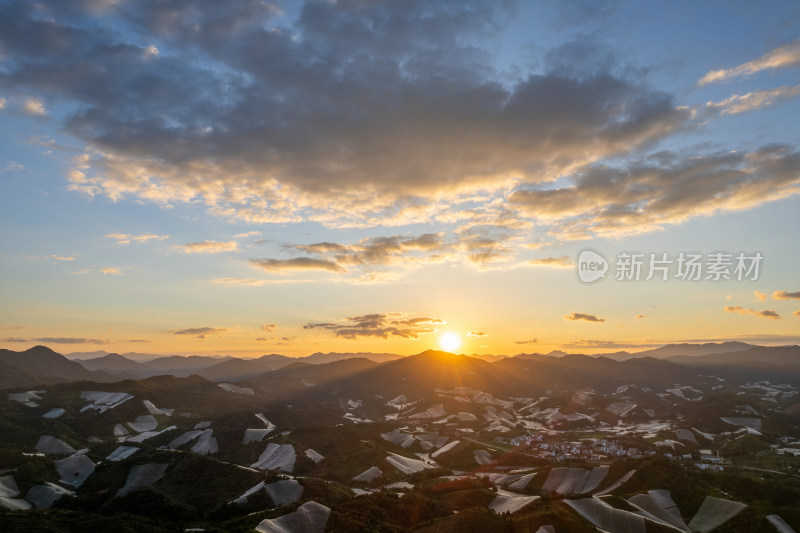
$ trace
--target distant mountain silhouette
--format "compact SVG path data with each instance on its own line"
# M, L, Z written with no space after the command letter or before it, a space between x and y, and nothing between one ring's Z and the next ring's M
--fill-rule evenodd
M89 381L104 382L116 381L117 378L106 373L88 370L76 362L69 360L47 347L43 346L35 346L27 350L19 352L4 349L0 349L0 388L25 387L34 387L38 385L85 380Z

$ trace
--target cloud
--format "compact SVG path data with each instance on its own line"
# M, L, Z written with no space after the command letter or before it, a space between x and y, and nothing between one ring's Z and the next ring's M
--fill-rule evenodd
M564 315L564 319L572 321L582 320L592 322L605 322L605 319L597 317L597 316L592 314L578 313L574 312L568 315Z
M57 337L41 337L41 338L32 339L38 342L57 344L96 344L101 345L110 344L113 342L107 339L87 338Z
M45 108L43 103L40 99L31 97L24 99L21 103L21 107L24 112L31 115L42 116L46 115L47 111Z
M262 232L258 231L252 231L248 232L241 233L234 235L234 239L238 239L251 237L260 236Z
M797 310L793 312L793 316L795 316L800 317L800 310Z
M96 32L96 14L49 3L44 9L22 2L2 6L0 36L5 58L4 84L13 89L59 99L75 110L62 120L63 129L85 146L85 157L77 161L69 182L72 190L117 200L130 198L162 204L203 203L214 216L252 222L314 221L327 225L400 225L430 219L482 194L491 200L500 199L518 182L539 183L601 158L624 154L682 129L692 114L674 104L672 95L654 88L639 70L618 68L612 58L590 73L569 67L570 61L552 60L542 69L523 71L513 77L494 66L500 31L514 20L512 2L448 0L441 2L304 2L289 17L266 2L235 0L225 9L207 4L203 9L175 3L132 5L107 11L102 20L117 31ZM573 57L589 46L580 38L552 54L556 58Z
M0 326L0 330L12 330L25 329L28 327L26 326Z
M585 339L559 345L565 348L580 348L603 349L613 349L640 348L659 347L663 344L643 343L623 343L607 340Z
M153 341L146 339L128 339L126 340L119 341L117 342L136 343L150 343Z
M5 108L7 102L6 98L0 98L0 110L6 109Z
M800 335L782 334L744 334L740 335L734 335L722 337L706 338L674 339L662 342L665 343L701 343L716 342L714 343L736 341L757 344L768 344L772 345L777 344L800 343Z
M471 337L476 338L488 336L488 334L484 332L481 332L471 331L467 333L467 337Z
M514 341L516 345L521 345L538 344L539 340L538 338L532 338L532 339L516 341Z
M636 319L642 319L646 318L646 315L642 314L638 314L636 317Z
M184 253L205 253L209 254L218 253L230 252L238 250L238 243L235 241L226 241L228 242L205 240L207 241L195 242L176 246L176 248Z
M551 233L562 239L585 239L594 236L617 236L648 232L662 228L666 224L678 224L694 217L753 208L767 202L790 197L800 193L800 153L788 145L768 145L751 152L725 152L689 157L670 152L658 153L620 168L603 165L586 167L570 178L569 182L558 188L520 188L510 195L509 202L523 213L551 224Z
M266 332L271 332L275 330L277 326L274 324L262 324L260 330Z
M303 327L307 330L320 329L333 332L336 336L351 340L361 337L377 337L385 339L394 336L409 339L418 339L420 335L436 331L433 326L445 324L443 320L431 317L420 317L408 318L402 313L376 313L367 315L348 317L342 322L334 323L309 323Z
M25 169L24 165L14 161L9 161L3 169L0 170L0 173L9 172L17 172Z
M754 297L758 302L762 302L766 300L767 298L767 294L763 292L755 291L754 292Z
M132 242L143 243L151 240L162 241L170 238L170 235L144 234L137 235L121 233L112 233L105 235L105 237L116 240L118 244L128 244Z
M745 308L741 306L726 306L723 310L730 313L747 314L751 314L758 317L762 318L775 319L780 319L780 316L776 312L771 310L767 310L757 311L751 308Z
M20 343L29 342L27 339L11 337L7 337L9 338L0 339L0 341L5 342Z
M772 294L772 298L776 300L800 299L800 291L794 292L789 292L780 290L782 291L776 291Z
M56 261L67 261L67 262L76 260L75 259L75 258L71 256L64 256L52 254L52 255L47 256L47 257Z
M210 327L201 327L197 328L192 328L173 330L169 332L178 335L183 335L194 336L199 339L203 340L208 335L218 335L230 331L226 328Z
M722 115L729 114L736 114L760 109L790 98L800 94L800 86L786 86L773 89L755 91L742 95L734 95L724 100L717 102L710 101L706 105L705 112L712 114L717 113Z
M748 76L762 71L786 68L792 67L800 65L800 39L770 51L759 58L729 69L722 69L710 71L701 78L698 83L701 86L738 77Z
M298 257L290 259L250 259L249 264L270 272L286 272L297 271L320 270L335 272L344 272L343 268L334 262L306 257Z
M124 274L121 268L119 267L105 267L100 269L100 272L105 275L122 275Z
M542 266L556 268L568 268L572 266L572 261L570 257L566 256L559 257L549 257L531 260L526 263L534 266Z
M286 345L290 343L295 337L289 337L283 336L285 337L260 337L256 338L256 341L270 342L276 345Z

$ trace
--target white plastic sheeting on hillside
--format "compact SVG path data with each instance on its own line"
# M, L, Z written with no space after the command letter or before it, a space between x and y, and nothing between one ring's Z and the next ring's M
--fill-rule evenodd
M665 489L649 490L647 494L637 494L628 499L628 502L640 509L650 517L657 521L671 525L685 531L688 531L688 526L684 521L677 506L671 497L671 492Z
M250 466L262 470L278 470L286 472L292 472L296 459L296 454L293 447L289 444L279 445L271 442L262 453L257 461Z
M149 464L137 465L132 467L127 478L125 485L117 491L117 496L121 496L139 488L147 487L155 483L165 475L168 464L161 464L151 463Z
M299 507L296 512L288 514L276 519L266 519L259 523L255 530L261 533L324 533L331 509L321 504L311 501L309 501Z
M381 469L375 466L369 468L360 474L354 477L352 480L361 482L370 483L375 479L383 475Z
M237 394L248 395L254 395L253 389L244 387L239 387L235 385L228 383L221 383L217 386L229 392Z
M508 491L502 489L498 489L496 498L489 504L489 508L498 514L508 513L512 514L520 510L527 505L539 499L539 496L527 496Z
M186 444L198 438L204 432L201 430L190 430L172 440L166 447L173 450L177 449Z
M27 501L17 498L21 494L13 476L8 475L6 476L0 477L0 507L12 510L25 510L31 507Z
M53 408L48 411L48 412L41 416L44 418L53 419L58 418L64 414L65 414L65 410L62 408Z
M246 429L243 440L243 444L248 444L254 442L260 442L268 435L271 430L267 428L256 428L252 429Z
M46 454L59 455L70 455L76 453L75 449L63 441L53 436L41 436L36 445L35 449L39 452Z
M80 487L85 481L95 470L95 463L85 455L73 455L73 456L60 460L54 462L54 466L61 477L61 481L74 487Z
M92 410L102 413L109 409L114 408L134 397L128 393L120 392L82 391L80 397L90 403L81 409L81 412Z
M611 533L646 533L646 523L644 517L625 511L614 508L603 502L597 499L589 498L575 500L564 500L564 502L571 507L579 514L588 521L595 525L599 530Z
M26 496L26 500L32 504L38 509L49 509L53 503L65 495L69 495L74 496L74 492L53 483L48 482L42 485L38 485L31 487Z
M775 528L779 533L795 533L797 532L778 515L768 515L766 518Z
M153 415L141 415L143 416L138 416L134 422L129 422L128 425L134 432L141 433L147 431L151 431L155 430L158 426L158 422Z
M292 479L288 480L281 480L265 485L264 489L270 497L275 505L279 507L289 505L298 501L302 498L304 489L297 480Z
M748 506L738 502L707 496L701 505L697 512L688 525L690 529L698 533L705 533L714 529L729 520L734 516Z
M215 454L219 450L217 441L213 434L213 429L208 429L203 431L199 437L197 442L191 449L192 452L204 455Z
M305 451L306 456L310 459L315 463L318 463L324 460L324 456L323 456L314 450L310 448Z
M120 446L105 458L109 461L116 462L121 461L129 457L140 450L140 448L133 446Z
M386 461L391 465L405 474L410 474L433 468L433 466L422 461L401 456L396 454L391 453L386 457Z

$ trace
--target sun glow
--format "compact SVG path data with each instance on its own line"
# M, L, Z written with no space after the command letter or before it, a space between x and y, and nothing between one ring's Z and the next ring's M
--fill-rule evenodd
M452 332L445 332L440 336L439 341L439 345L442 350L448 352L455 353L462 344L462 340L460 335L456 333Z

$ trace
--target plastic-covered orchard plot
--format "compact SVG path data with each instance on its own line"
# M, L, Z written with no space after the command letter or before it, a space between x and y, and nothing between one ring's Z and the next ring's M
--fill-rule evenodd
M519 494L501 489L498 489L496 498L489 504L489 508L499 514L509 513L512 514L520 510L529 504L539 499L539 496L528 496Z
M315 463L318 463L324 460L324 456L323 456L314 450L310 448L305 451L306 456L310 459Z
M81 413L90 410L94 410L102 413L107 410L114 408L123 403L133 398L132 395L122 392L81 391L80 398L89 402L89 403L81 409Z
M649 490L647 494L638 494L628 499L628 502L647 513L656 520L669 524L683 530L687 531L688 527L682 517L679 509L671 497L671 492L665 489Z
M62 408L53 408L43 415L42 416L43 418L54 419L59 417L65 414L65 410Z
M191 449L191 451L196 453L205 455L214 454L219 451L217 440L213 435L213 430L207 429L202 432L198 439L196 444Z
M398 429L395 429L390 432L384 433L380 435L382 439L395 444L401 444L408 439L414 437L411 434L402 432Z
M735 426L752 428L756 430L761 431L762 427L762 418L744 417L721 417L722 421Z
M267 428L247 428L245 432L242 444L248 444L254 442L260 442L268 435L271 430Z
M299 507L296 512L285 515L276 519L267 519L258 524L255 530L261 533L324 533L331 509L317 502L309 501Z
M107 460L113 462L121 461L129 457L140 450L140 448L133 446L120 446L105 458Z
M32 504L38 509L49 509L53 503L65 495L74 495L75 493L58 485L49 482L42 485L38 485L31 487L26 496L26 500Z
M95 470L95 463L90 459L84 455L75 455L54 462L54 465L63 482L77 488L81 486L85 481Z
M556 493L563 495L569 495L575 492L580 494L582 486L588 478L589 471L578 468L569 468L562 481L556 489ZM576 485L580 485L576 491Z
M395 468L405 474L410 474L433 468L433 466L422 461L401 456L396 454L391 453L386 457L386 461Z
M230 503L238 504L242 505L247 503L249 497L254 494L264 489L265 483L264 481L260 481L260 482L253 486L240 496L231 502Z
M250 466L262 470L278 470L286 472L292 472L296 459L296 454L293 447L289 444L279 445L271 442L262 453L257 461Z
M775 528L779 533L795 533L797 532L778 515L768 515L766 518Z
M369 468L360 474L354 477L353 480L356 481L368 483L372 482L376 478L382 476L383 474L382 470L378 466L374 466Z
M35 449L39 452L50 455L70 455L76 453L75 449L63 441L53 436L45 435L47 436L41 436L36 445Z
M485 465L491 462L491 457L489 453L485 450L473 450L473 456L476 462L480 465Z
M524 490L536 474L536 471L528 474L523 475L514 481L508 484L506 488L517 490Z
M289 505L298 501L301 499L304 491L303 486L297 481L293 479L289 480L282 480L267 484L264 488L276 506L282 506Z
M455 440L443 446L431 454L431 457L434 458L451 450L461 442L459 440Z
M202 430L190 430L177 437L170 442L167 446L168 449L177 449L186 444L194 440L204 433Z
M0 477L0 508L5 508L11 510L26 510L30 508L30 504L25 500L17 498L20 495L20 491L13 476L8 475L6 476Z
M158 423L153 415L143 415L136 418L135 422L128 422L128 426L137 433L141 433L149 431L154 431L158 427Z
M676 435L679 440L685 441L693 443L698 443L692 431L687 429L678 429L674 431Z
M578 495L587 493L596 489L607 475L609 467L608 465L601 465L591 470L587 470L580 468L558 467L551 469L545 482L542 487L542 492L552 492L563 495Z
M0 477L0 497L13 498L20 494L19 489L13 476L8 475Z
M117 491L117 496L121 496L137 489L149 486L155 483L165 475L168 464L150 463L149 464L137 465L133 466L130 471L128 477L124 486Z
M690 529L698 533L705 533L714 529L729 520L734 516L748 506L739 502L707 496L701 505L697 512L688 525Z
M628 512L616 509L604 503L593 498L586 498L575 500L564 500L565 503L571 507L584 518L601 530L610 533L646 533L646 525L644 517Z

